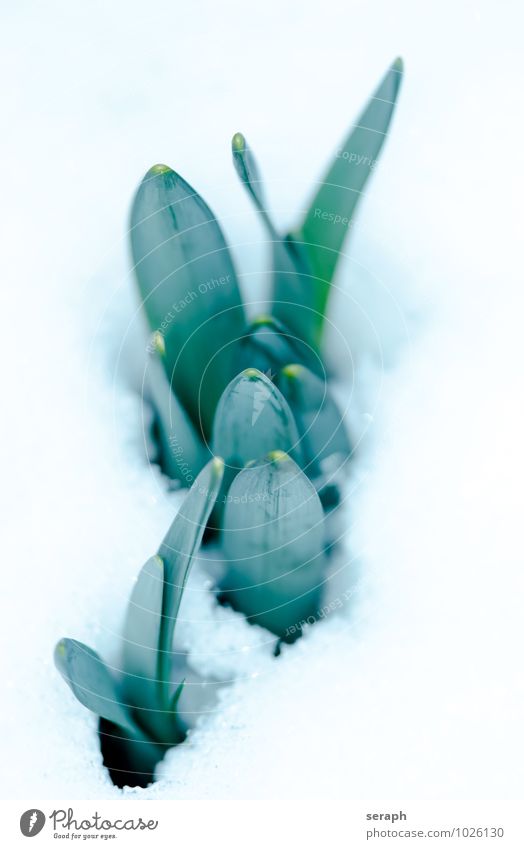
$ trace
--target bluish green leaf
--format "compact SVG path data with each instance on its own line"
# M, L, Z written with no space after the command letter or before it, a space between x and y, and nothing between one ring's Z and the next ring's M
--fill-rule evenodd
M293 460L282 451L275 451L241 471L234 480L229 492L224 515L223 548L228 568L224 581L225 596L235 608L242 611L251 621L266 627L286 640L292 641L300 632L303 622L318 613L324 576L325 561L323 552L324 524L322 507L315 488Z
M185 678L177 686L173 695L171 699L171 703L170 708L172 713L176 713L177 706L185 686Z
M241 368L255 368L266 374L275 374L288 363L293 362L302 363L316 373L322 373L323 367L320 359L312 347L290 332L280 321L269 315L260 315L251 322L240 342L239 349L239 364Z
M65 638L56 645L54 657L56 666L78 700L93 713L114 723L132 734L137 733L137 726L133 720L128 706L123 703L116 684L105 663L95 651L79 641Z
M257 458L272 450L279 449L291 454L300 463L301 457L297 428L291 411L287 402L280 391L268 377L253 367L245 370L231 381L224 391L217 407L213 430L213 453L222 457L234 476L249 461Z
M153 335L150 347L150 357L147 364L146 382L155 414L156 426L160 452L160 464L163 471L171 478L179 481L185 486L189 486L208 459L209 453L186 412L171 389L162 361L165 355L165 344L160 332Z
M258 166L252 150L248 147L245 137L240 133L235 133L232 142L233 159L238 175L244 184L260 215L267 232L273 255L274 294L272 308L273 312L296 336L314 349L318 348L316 333L317 322L314 313L314 281L305 251L300 249L294 242L278 233L268 210Z
M166 535L156 556L147 561L140 574L130 599L124 631L123 655L124 677L124 692L134 708L141 725L157 740L173 745L179 732L173 710L181 690L179 686L173 696L171 680L173 634L183 593L193 558L197 551L222 478L223 461L214 458L205 467L195 481Z
M301 225L290 237L296 243L299 250L304 246L314 278L314 286L308 293L308 305L313 308L317 325L315 339L319 340L331 285L342 247L351 227L358 203L363 194L367 182L374 169L386 137L395 108L403 72L403 62L398 58L389 69L347 137L340 147L317 191ZM292 304L300 303L293 291L288 298L284 285L277 280L274 297L275 301L288 300ZM311 293L315 297L309 300Z
M232 140L232 146L233 162L238 175L245 186L248 193L252 199L264 222L270 235L274 235L276 230L270 217L268 211L261 178L256 160L242 133L235 133Z
M281 393L268 377L256 369L252 368L243 371L226 387L217 407L213 429L212 452L225 460L225 467L221 490L211 522L216 527L220 527L226 495L235 476L248 462L277 449L288 452L299 464L302 460L298 431L288 404Z
M304 469L311 478L321 474L323 461L334 455L340 455L342 464L351 453L351 446L345 424L341 413L326 382L303 366L296 364L289 364L277 375L276 381L292 411L300 434L305 463Z
M158 550L158 555L164 563L164 591L162 607L162 622L159 638L157 678L160 684L162 705L167 708L171 702L170 681L171 658L174 629L183 593L193 558L199 549L205 528L219 491L223 475L224 463L221 458L214 457L204 468L197 477L183 503Z
M131 245L140 294L152 331L159 331L166 339L166 372L176 394L196 425L209 433L216 404L223 389L234 375L234 342L242 334L245 324L244 313L234 267L224 236L212 212L204 201L185 180L167 166L157 164L146 174L135 196L131 216Z
M123 692L128 703L134 706L136 714L143 726L156 738L162 739L171 733L170 718L163 713L163 706L161 701L162 689L157 679L158 674L160 638L164 592L164 562L159 556L153 556L144 565L134 586L128 606L123 635Z

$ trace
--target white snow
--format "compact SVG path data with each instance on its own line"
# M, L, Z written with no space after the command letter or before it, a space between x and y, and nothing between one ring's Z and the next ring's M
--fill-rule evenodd
M67 4L16 4L5 10L0 53L5 90L2 177L2 322L4 415L0 465L3 479L3 602L2 795L7 797L120 798L101 765L93 718L69 693L52 664L53 645L62 635L82 639L115 663L122 617L133 580L172 519L179 499L144 458L143 408L132 386L142 373L143 341L129 274L126 225L130 197L143 172L157 160L171 164L202 192L226 228L249 298L261 296L264 238L230 164L229 136L241 129L258 154L276 215L283 226L294 222L322 168L387 65L399 53L407 61L403 91L390 139L363 206L333 308L330 353L336 360L348 343L357 367L352 427L362 440L344 511L346 537L326 596L336 611L277 659L271 658L271 636L213 602L206 562L195 567L177 634L198 677L224 682L218 703L201 716L187 743L169 753L152 788L126 793L143 798L341 797L520 798L523 790L522 575L521 484L524 474L522 375L521 173L519 158L522 129L520 12L516 4L438 2L433 8L413 2L267 2L247 14L241 2Z

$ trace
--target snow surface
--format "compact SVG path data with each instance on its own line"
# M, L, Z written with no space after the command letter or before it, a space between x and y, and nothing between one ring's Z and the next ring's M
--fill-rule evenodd
M213 602L209 564L198 563L186 595L177 640L188 649L195 676L226 683L184 745L168 753L155 786L125 794L145 798L342 797L519 798L523 791L523 552L521 483L524 473L522 377L521 174L516 140L522 138L520 14L517 3L455 2L265 2L249 9L239 2L150 3L18 3L5 9L0 52L4 86L2 322L4 412L1 467L3 479L3 602L2 795L10 797L119 798L100 762L95 720L69 693L52 664L53 644L64 634L85 641L115 663L122 617L134 577L165 531L180 500L144 458L143 409L134 388L143 367L143 337L129 275L126 223L131 194L144 171L155 162L168 161L202 192L226 227L248 297L260 296L264 255L263 236L231 167L228 140L241 129L258 153L276 216L283 226L293 223L327 160L387 65L399 53L406 59L406 77L392 133L359 218L332 312L331 356L343 366L348 344L357 369L351 427L363 438L344 510L345 537L326 596L336 611L277 659L271 658L271 636Z

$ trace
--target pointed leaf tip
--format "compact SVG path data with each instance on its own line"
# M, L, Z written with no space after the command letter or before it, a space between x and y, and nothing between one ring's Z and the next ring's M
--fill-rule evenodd
M246 148L246 140L243 134L238 132L233 135L232 142L232 146L233 152L242 153Z
M277 326L277 322L273 316L269 314L261 314L257 316L252 320L252 325L256 326L268 324Z
M263 374L259 369L253 368L246 368L242 373L243 376L249 379L257 379L265 376Z
M172 171L170 167L164 164L154 164L149 170L146 175L146 177L150 177L154 176L168 173Z
M274 450L268 453L267 458L273 463L281 463L287 461L291 459L287 453L281 450Z
M315 280L317 331L320 338L332 282L340 255L368 180L374 170L389 130L401 86L403 66L402 58L398 57L390 66L346 137L321 181L303 221L297 232L289 235L305 248Z
M289 364L284 366L282 370L283 375L289 378L295 378L299 377L302 372L304 371L304 367L299 364Z
M212 445L215 453L225 458L227 466L223 487L228 488L234 475L233 470L240 468L251 459L256 459L276 448L284 449L301 459L297 429L287 402L268 375L251 366L242 372L226 387L218 405L214 423Z

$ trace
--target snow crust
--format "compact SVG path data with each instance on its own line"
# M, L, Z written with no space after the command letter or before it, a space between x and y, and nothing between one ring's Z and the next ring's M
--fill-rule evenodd
M169 752L152 787L123 793L132 798L258 798L297 797L518 798L523 792L523 552L521 483L524 475L522 372L522 293L520 235L522 184L512 152L524 126L518 81L521 70L518 6L440 2L433 12L415 2L266 3L245 16L241 2L198 2L182 10L167 2L70 4L55 2L11 5L0 39L7 125L2 160L4 254L1 309L4 408L0 466L3 479L3 601L2 796L17 798L119 798L101 763L95 720L69 693L52 664L53 644L63 635L83 640L116 665L122 619L134 577L159 541L181 501L144 457L144 413L137 389L143 371L144 339L129 272L125 223L133 188L154 161L169 162L203 193L227 231L248 300L262 297L264 238L229 163L229 137L241 129L258 154L275 214L283 227L294 223L325 163L390 61L399 53L406 59L406 78L390 139L363 206L332 308L329 350L340 376L355 368L349 423L361 444L342 513L344 534L325 595L331 614L275 660L270 635L216 604L211 592L212 565L202 560L192 574L176 639L188 652L196 686L204 678L213 696L196 719L188 697L184 709L196 726L183 746Z

